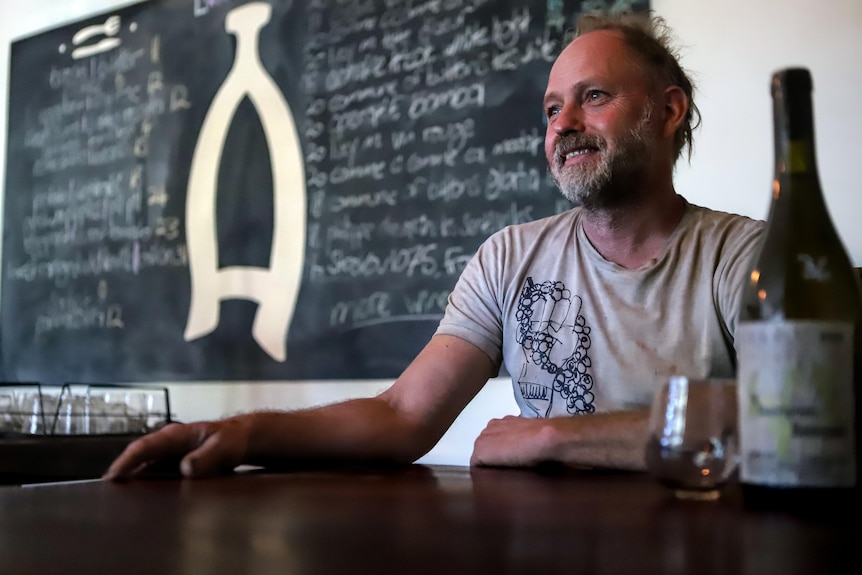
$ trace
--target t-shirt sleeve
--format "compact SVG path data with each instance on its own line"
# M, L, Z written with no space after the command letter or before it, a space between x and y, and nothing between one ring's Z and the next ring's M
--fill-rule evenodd
M503 235L499 232L485 241L466 265L449 297L445 313L434 335L450 335L458 337L475 345L489 356L498 372L502 362L503 331L499 280L505 260Z

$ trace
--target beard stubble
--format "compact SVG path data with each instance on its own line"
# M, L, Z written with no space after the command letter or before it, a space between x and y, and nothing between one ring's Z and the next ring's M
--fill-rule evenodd
M637 199L641 192L641 182L652 161L652 151L649 131L653 106L646 106L637 123L626 133L612 141L610 147L607 140L596 135L576 134L564 135L556 143L551 174L562 195L572 202L580 205L589 210L605 210L615 208ZM565 160L561 158L559 150L573 147L592 147L597 149L600 156L597 163L592 162L588 165L567 167L563 165Z

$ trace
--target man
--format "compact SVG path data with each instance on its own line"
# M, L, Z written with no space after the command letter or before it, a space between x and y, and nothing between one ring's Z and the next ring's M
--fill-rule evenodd
M245 414L220 421L168 426L131 444L106 473L107 479L128 476L164 458L182 458L180 470L190 477L226 471L238 465L329 460L410 463L431 449L466 405L505 361L522 414L491 421L475 442L471 465L528 466L551 461L580 466L642 469L648 404L660 384L671 374L732 376L734 369L733 331L742 287L762 226L759 222L690 205L675 192L672 179L674 163L690 140L696 114L690 83L667 44L662 21L628 16L582 19L578 37L561 53L550 73L544 104L548 121L545 148L550 169L564 195L582 205L566 213L500 231L483 244L458 281L436 334L396 382L380 395L302 411Z

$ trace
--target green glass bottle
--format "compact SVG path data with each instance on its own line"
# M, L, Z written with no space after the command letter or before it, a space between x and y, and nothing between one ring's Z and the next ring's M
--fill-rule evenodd
M776 71L771 82L774 109L775 167L772 202L763 241L745 290L736 335L740 438L740 479L746 506L828 513L851 503L860 483L860 420L859 403L862 360L862 285L831 220L821 188L816 165L811 73L805 68L793 68Z

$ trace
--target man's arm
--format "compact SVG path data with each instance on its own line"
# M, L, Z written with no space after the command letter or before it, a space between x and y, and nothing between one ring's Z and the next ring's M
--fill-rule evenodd
M645 470L644 452L649 414L647 410L643 410L550 418L524 418L512 416L491 420L476 440L470 465L507 466L528 466L548 462L557 462L572 466L614 469Z
M154 462L172 458L182 458L180 470L187 478L228 471L241 464L262 464L297 461L368 461L410 463L430 450L493 373L493 365L487 355L473 345L459 338L441 335L434 337L392 386L376 397L356 399L317 408L293 412L263 412L246 414L219 421L169 425L132 443L113 463L105 475L108 480L132 475Z

